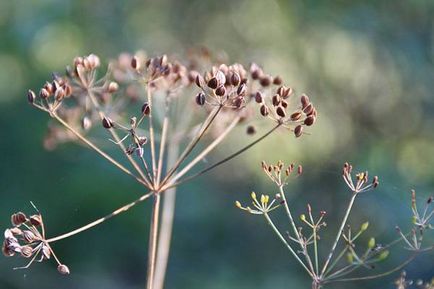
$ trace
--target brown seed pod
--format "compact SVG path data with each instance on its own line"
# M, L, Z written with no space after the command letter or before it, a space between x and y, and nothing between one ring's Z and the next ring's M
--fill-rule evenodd
M250 125L251 126L248 126L246 131L248 135L252 135L256 133L256 130L254 126Z
M255 100L257 103L261 103L263 102L263 98L261 92L259 91L257 92L256 92L255 96Z
M302 113L300 112L296 112L292 113L290 117L291 121L296 121L300 120L301 116L302 118Z
M215 75L216 80L217 78L217 86L221 86L225 84L226 82L226 77L224 73L220 70L219 69Z
M200 88L203 88L205 84L205 79L204 81L203 77L199 74L198 73L195 79L195 81L196 85Z
M36 97L35 93L31 90L28 90L27 97L29 103L32 104L33 104L36 98Z
M131 60L131 67L136 70L139 70L140 68L140 63L137 56L134 56Z
M308 105L304 107L303 112L308 115L312 113L314 108L312 104L310 102Z
M274 76L273 83L275 85L281 85L282 83L282 78L280 76L276 76L275 78Z
M27 221L27 218L25 214L21 212L17 212L11 216L11 221L14 226L18 226Z
M296 137L300 137L302 135L303 131L303 127L301 125L297 125L294 130L294 134Z
M32 256L33 254L33 250L31 246L26 245L26 246L21 247L21 256L25 257L23 258L28 258Z
M309 126L313 125L316 119L315 116L311 116L313 115L309 116L304 120L304 124L307 126Z
M238 97L234 100L234 104L237 108L241 108L244 102L244 98L242 97Z
M280 103L282 107L286 109L288 106L288 102L284 100L281 100Z
M111 119L107 117L104 117L102 121L102 124L104 128L109 129L113 127L114 125Z
M24 240L28 243L32 243L36 238L36 237L32 231L28 230L24 230L23 232L23 236Z
M283 107L279 106L276 108L276 114L281 117L282 117L282 118L286 116L285 109L284 111Z
M50 95L50 93L44 88L42 88L39 93L39 97L41 97L43 99L47 99Z
M276 96L275 94L272 98L272 102L273 106L277 106L279 105L281 100L280 96L276 94Z
M203 92L199 92L196 97L195 100L197 104L201 106L205 104L206 100L205 94Z
M141 110L144 115L148 116L150 114L151 110L151 109L148 103L146 101L142 106Z
M309 97L305 94L302 95L300 100L301 100L302 107L305 108L310 102Z
M209 88L214 89L216 89L218 87L219 83L216 77L212 77L208 82L207 84Z
M267 75L261 77L259 82L261 86L265 87L269 86L272 82L272 80L271 76Z
M246 84L244 83L240 85L237 90L237 95L240 96L244 95L247 89Z
M62 264L61 264L59 265L58 265L57 269L59 273L63 275L67 275L70 274L70 270L69 269L66 265Z
M261 115L263 116L267 116L269 114L269 110L268 110L267 106L263 105L261 105L260 110Z
M238 86L240 84L241 80L241 79L238 73L236 72L234 72L231 76L231 84L234 86Z
M42 221L41 215L37 214L38 215L32 215L30 218L30 222L32 225L37 227L37 226L41 225Z
M250 71L252 79L256 80L260 78L261 77L263 72L262 73L262 69L255 63L252 63L250 67Z
M224 86L223 85L219 86L215 91L215 94L219 96L224 96L226 94L226 90Z

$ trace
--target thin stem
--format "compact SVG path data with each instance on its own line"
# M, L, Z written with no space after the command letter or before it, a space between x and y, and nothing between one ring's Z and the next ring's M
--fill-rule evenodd
M304 253L306 260L308 263L311 271L314 272L311 260L309 255L307 251L307 246L304 246L303 243L304 242L301 237L298 231L294 220L290 210L288 202L287 202L285 193L283 188L283 184L279 185L279 189L285 209L286 212L291 225L301 247Z
M396 267L390 270L380 274L372 275L361 277L348 278L332 280L325 281L325 283L338 282L358 281L359 280L369 280L379 278L390 275L391 274L402 269L403 268L413 260L417 255L417 253L416 253L411 256L405 261Z
M166 111L166 116L164 117L162 129L162 134L160 144L160 148L158 161L157 174L156 178L157 186L158 188L161 177L161 173L163 168L163 162L164 154L166 143L168 129L169 123L169 116L168 118L167 113Z
M336 265L337 265L340 260L344 255L346 252L348 248L346 247L344 247L344 248L338 256L332 263L327 270L324 275L326 276L329 272L331 272Z
M337 245L341 237L343 230L348 218L355 200L357 193L353 193L351 199L340 227L337 234L336 238L332 246L331 250L325 263L321 273L321 277L323 277L325 272L332 258Z
M274 127L266 133L251 143L220 161L210 166L195 174L185 178L177 182L172 182L164 186L164 190L169 188L172 187L177 186L182 183L189 181L195 178L200 176L205 173L211 170L232 159L236 157L249 149L264 139L273 132L279 127L282 125L279 123Z
M157 166L156 161L156 157L155 140L154 133L153 118L152 116L153 112L152 97L151 88L149 84L147 84L147 94L148 104L151 109L151 112L148 117L149 117L149 122L148 120L149 126L150 143L151 149L152 169L153 181L154 185L156 182L156 173L157 175L156 168Z
M295 258L302 266L308 273L312 278L314 277L313 274L306 266L293 249L285 239L277 228L274 224L271 219L267 213L262 214L264 215L266 219L268 224L272 227L273 230L282 242L288 248L291 253Z
M167 174L161 184L164 185L178 168L181 164L188 156L200 140L212 123L222 108L222 104L221 106L216 107L208 116L206 120L204 122L198 134L192 140L188 145L175 164L172 168Z
M224 139L233 129L238 123L240 119L240 117L236 117L222 133L209 145L197 156L191 161L178 173L171 179L171 182L175 182L184 175L200 161L214 149L217 145L221 143Z
M318 225L314 224L312 229L313 229L314 247L314 251L315 267L315 271L317 275L318 273L318 252L317 235L317 226Z
M154 282L154 289L164 289L164 284L165 276L167 268L168 261L172 236L173 224L174 217L175 213L176 193L176 186L164 192L163 196L163 200L161 222L158 243L156 264ZM171 167L176 160L179 152L179 147L177 143L172 143L168 150L167 163L167 167Z
M150 179L149 181L138 164L134 160L131 155L125 153L125 147L121 141L119 140L121 140L116 131L112 128L108 129L113 138L129 161L133 166L136 171L138 172L141 177L146 183L148 188L152 188L152 184ZM88 91L88 95L93 105L98 112L99 116L102 121L105 117L105 115L100 106L97 100L93 94L89 89Z
M147 286L147 289L153 289L154 276L155 270L156 255L157 247L157 242L159 222L160 199L161 197L160 193L156 193L158 194L154 194L154 200L151 221L149 241L148 258Z
M129 210L130 208L147 199L154 193L152 192L148 192L136 200L132 202L117 209L111 213L97 220L79 228L59 236L48 239L46 242L49 243L55 242L69 237L89 229L97 225L102 223L107 220L113 217Z
M94 144L88 140L88 139L83 136L76 130L72 127L55 113L50 114L59 122L65 127L69 130L79 139L91 148L118 168L135 179L140 183L149 188L148 183L143 180L135 175L130 171L106 153L104 152Z

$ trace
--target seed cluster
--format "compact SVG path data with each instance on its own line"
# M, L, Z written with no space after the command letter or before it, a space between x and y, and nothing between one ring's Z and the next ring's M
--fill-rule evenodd
M12 215L11 218L12 227L5 230L4 235L4 239L2 249L3 254L7 257L11 257L17 254L22 257L30 260L26 266L15 268L18 269L28 268L34 261L41 262L45 260L49 260L52 255L58 264L58 272L62 274L69 274L70 272L68 267L60 262L49 244L45 238L45 230L43 221L40 213L32 215L28 217L22 212L17 212Z

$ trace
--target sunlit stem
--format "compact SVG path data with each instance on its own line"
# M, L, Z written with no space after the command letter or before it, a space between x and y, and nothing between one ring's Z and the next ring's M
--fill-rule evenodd
M157 247L158 230L159 224L160 199L161 197L160 193L159 193L154 194L154 199L151 219L150 232L149 240L148 259L147 283L147 289L154 289L153 285L155 273L155 267Z
M304 253L306 259L312 272L314 271L310 257L307 251L307 248L303 245L303 241L298 231L287 201L285 192L283 188L283 184L279 184L279 191L283 201L286 213L290 222L291 226Z
M151 87L149 83L147 85L147 94L148 104L151 109L151 112L148 117L149 117L149 122L148 120L149 125L149 129L150 143L151 149L152 169L153 181L154 185L157 181L156 180L157 171L156 173L157 166L156 159L155 138L154 135L153 116L153 110L152 99L153 99L151 91Z
M135 170L139 173L140 177L146 182L148 188L152 188L152 183L147 178L143 172L140 167L136 162L130 155L125 153L125 147L121 141L119 140L121 140L117 133L114 129L108 129L113 138L129 161L133 166ZM105 113L102 111L100 106L97 100L93 94L89 89L88 91L88 95L93 105L98 112L99 115L101 120L105 118Z
M344 227L345 226L352 208L352 207L357 196L357 193L353 192L351 199L347 208L346 212L339 229L337 235L327 259L323 267L321 274L321 278L323 277L332 258L335 251L337 245L341 237Z
M399 265L388 271L379 274L366 276L360 277L337 279L332 280L330 279L324 282L325 283L338 282L360 281L358 280L370 280L379 278L387 276L393 273L402 269L403 268L413 260L417 255L417 253L416 253L411 256L405 261Z
M170 246L172 237L173 223L175 211L176 195L176 186L164 192L162 196L163 200L160 230L158 240L157 256L154 281L154 289L164 289L164 283L167 267L170 249ZM167 163L167 167L170 167L176 161L179 151L178 143L171 143L168 149Z
M331 272L341 259L345 254L346 253L348 248L346 247L344 247L336 259L334 260L325 273L324 276L327 276L328 273Z
M46 242L49 243L55 242L69 237L77 234L84 231L96 226L115 216L119 215L119 214L127 211L131 208L149 198L153 193L154 192L148 192L136 200L132 202L117 209L111 213L97 220L79 228L59 236L48 239Z
M206 120L204 122L199 132L198 133L187 146L183 152L169 172L167 174L161 183L161 186L165 185L166 183L181 164L188 156L200 140L215 119L222 108L221 104L220 106L216 107L208 116Z
M177 182L171 182L166 185L168 186L164 186L164 190L169 188L172 187L177 186L182 183L189 181L204 174L209 171L227 162L241 154L249 149L264 139L273 132L279 127L282 125L278 124L266 133L259 138L254 141L236 152L232 154L220 161L206 168L195 174L180 180Z
M235 128L238 123L240 119L240 117L236 117L222 133L209 145L198 155L191 161L178 173L171 179L171 182L175 182L189 171L200 161L210 153L216 146L220 144L231 131Z
M76 130L72 127L55 113L51 113L52 116L60 123L70 131L81 141L97 152L99 154L125 173L131 176L132 177L137 181L145 186L149 188L148 183L143 180L135 175L122 165L106 153L104 152L94 144L86 138L83 136Z
M267 222L271 227L276 234L282 242L288 249L294 257L313 279L313 273L308 269L304 263L299 257L297 254L285 239L275 225L267 213L265 213L263 214L267 221Z

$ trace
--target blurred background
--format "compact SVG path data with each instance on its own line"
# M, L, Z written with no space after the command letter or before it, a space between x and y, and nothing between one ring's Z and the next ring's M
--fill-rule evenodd
M434 2L429 0L395 1L272 1L248 0L195 1L179 0L142 1L28 0L1 0L0 5L0 186L0 230L8 228L10 215L16 211L31 212L30 199L44 213L50 237L62 233L93 220L134 199L140 194L140 188L86 148L72 144L64 145L49 153L42 144L49 116L30 107L26 100L26 89L40 87L53 71L63 71L75 56L96 53L103 59L114 58L121 52L143 49L153 55L162 53L183 55L188 48L202 44L217 52L225 51L230 60L247 64L253 61L262 65L267 72L281 75L297 93L307 93L319 111L319 118L310 135L297 139L283 131L275 134L241 157L179 189L172 248L165 288L241 289L246 288L310 288L310 281L260 217L245 214L233 206L235 199L247 203L251 190L273 194L276 189L261 171L260 160L275 162L279 159L304 165L304 174L288 187L289 201L296 215L304 213L306 203L328 212L328 228L324 241L327 248L337 229L336 220L342 217L349 195L340 175L343 162L349 161L358 169L380 176L381 185L377 190L361 196L355 207L350 223L357 227L366 220L372 220L362 243L372 236L384 244L396 237L395 225L400 224L404 230L410 226L410 189L416 189L421 204L434 190ZM12 271L13 267L23 265L22 258L0 258L0 288L143 288L146 269L147 233L150 205L146 203L94 229L55 244L55 251L73 272L69 277L59 276L53 262L33 265L30 270ZM433 252L406 266L408 278L427 280L434 276ZM214 160L244 143L247 137L239 137L245 128L241 127L210 159ZM381 280L352 283L351 288L394 288L393 280L400 276L398 272ZM402 261L406 252L398 249L391 254L390 263ZM347 288L348 284L336 284L328 288ZM433 244L432 234L427 241Z

